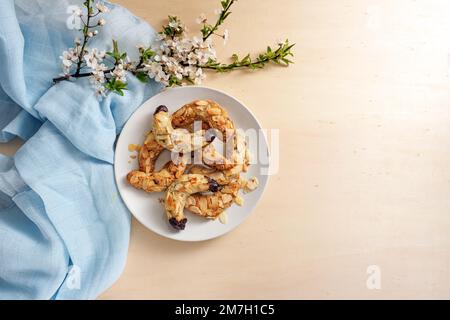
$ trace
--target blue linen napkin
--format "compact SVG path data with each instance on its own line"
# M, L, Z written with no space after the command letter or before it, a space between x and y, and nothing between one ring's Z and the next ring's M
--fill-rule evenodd
M129 240L130 216L119 195L114 181L113 164L115 138L132 112L147 99L161 90L161 86L155 83L144 85L131 76L124 98L111 94L99 102L87 78L73 82L64 81L53 86L51 79L61 72L59 55L72 45L78 31L68 29L66 25L69 5L82 6L82 0L1 0L0 5L0 142L6 142L17 136L27 141L12 158L0 155L0 299L94 299L117 279L124 268ZM122 7L107 3L111 11L103 16L107 22L90 46L107 50L111 50L111 39L117 39L121 50L137 54L136 44L148 45L156 34L151 27Z

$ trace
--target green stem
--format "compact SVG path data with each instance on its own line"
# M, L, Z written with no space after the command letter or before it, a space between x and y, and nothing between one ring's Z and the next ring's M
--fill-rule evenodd
M85 25L83 29L83 41L81 49L78 57L77 68L75 74L76 76L80 75L81 69L81 65L83 61L82 59L84 50L89 38L87 34L89 30L89 24L91 16L90 13L90 8L91 0L87 0L86 2L87 12L87 20Z
M203 69L215 70L219 70L223 71L236 69L241 68L245 68L249 67L253 65L258 65L266 63L271 60L267 59L264 59L266 60L256 61L258 62L253 61L248 63L242 64L237 64L221 65L214 66L202 65L196 66Z
M218 28L223 22L223 18L227 12L228 12L235 0L231 0L227 7L222 10L220 15L216 22L216 23L212 29L204 36L203 37L203 41L204 41L210 37Z
M70 74L57 77L51 80L55 83L57 83L61 81L67 80L71 78L80 78L92 76L93 74L92 72L80 73L80 72L78 73ZM114 69L115 68L111 68L109 69L104 71L105 74L109 74L108 73L113 71Z
M266 58L256 61L252 61L245 63L234 63L226 65L225 64L213 65L198 65L197 67L204 69L217 70L224 71L236 69L241 68L247 68L253 66L259 65L263 65L271 61L276 61L283 55L279 54L271 58Z
M141 56L139 61L135 68L137 72L139 68L141 68L144 62L143 58L141 57L143 56Z

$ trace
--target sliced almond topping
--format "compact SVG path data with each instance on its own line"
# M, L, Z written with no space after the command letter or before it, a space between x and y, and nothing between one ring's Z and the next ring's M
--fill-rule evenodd
M228 216L226 212L222 212L219 216L219 221L223 224L227 224L228 220Z
M244 199L240 196L236 196L234 200L237 205L242 206L244 202Z
M201 210L197 207L196 206L192 206L188 208L190 209L189 210L193 212L194 213L201 215L202 215L202 214Z
M147 189L149 184L148 179L143 179L142 182L142 187L145 191Z
M222 197L222 199L224 203L228 203L232 201L233 200L232 196L228 194L224 194Z
M146 149L142 149L141 154L142 157L144 158L148 158L149 154L148 149L144 148Z
M197 100L195 103L195 105L200 106L204 106L208 105L208 102L204 100Z
M191 206L195 205L195 198L193 197L188 197L186 201L186 206Z
M217 197L215 196L211 197L210 196L211 202L211 208L215 209L216 208L218 207L219 201Z
M207 211L207 201L205 197L200 197L199 202L199 206L200 210L204 212Z
M174 201L172 197L172 196L169 195L167 198L167 204L172 207L173 207L174 203Z
M207 108L207 113L210 115L219 115L221 114L221 110L218 108L209 108L208 110Z

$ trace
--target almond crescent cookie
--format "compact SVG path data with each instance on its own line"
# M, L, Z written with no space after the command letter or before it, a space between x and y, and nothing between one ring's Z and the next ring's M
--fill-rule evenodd
M158 157L165 148L159 144L158 144L154 136L153 132L150 131L147 135L145 140L139 151L138 160L139 166L139 170L146 173L150 173L154 171L156 161Z
M228 158L219 153L212 144L208 144L202 151L202 158L204 163L209 166L218 170L226 170L232 168L238 163L235 158L235 150L238 148L236 139L237 139L235 132L236 132L234 124L226 110L213 100L196 100L183 106L172 114L172 125L175 127L189 127L196 121L202 121L202 127L205 122L210 129L218 130L221 135L221 140L225 142L229 140L233 141L231 159Z
M210 100L196 100L183 106L172 114L172 125L175 127L187 127L196 121L206 122L210 128L214 128L220 131L225 138L226 134L226 131L230 129L235 129L234 124L227 112L227 111L214 101Z
M155 111L153 118L154 118L153 131L156 141L165 148L171 151L183 153L188 153L206 146L209 142L204 138L205 134L205 130L200 130L196 132L192 133L183 128L175 128L172 126L172 122L166 106L160 105Z
M225 185L238 178L240 174L243 170L243 165L239 165L229 170L223 171L218 171L214 169L205 167L201 165L193 165L190 169L189 173L197 174L201 174L209 177L217 181L221 185Z
M161 170L157 172L151 172L147 173L143 171L135 170L128 173L127 180L134 188L141 189L147 192L161 192L166 190L169 185L183 174L186 168L186 161L180 160L181 161L177 164L171 161L167 162Z
M240 175L243 171L243 166L237 166L229 170L221 171L216 170L212 168L206 167L202 165L191 165L189 168L189 173L195 174L199 174L204 175L216 181L221 185L226 185L238 179L240 179Z
M190 173L203 174L215 180L220 184L223 185L227 184L234 179L238 178L241 172L247 172L248 168L250 165L251 156L249 151L247 147L244 148L244 154L238 155L243 158L238 160L237 164L229 169L225 170L217 170L213 167L206 167L199 165L193 165L190 169Z
M214 180L204 175L196 174L185 174L173 182L167 189L164 201L164 205L167 217L168 217L170 225L177 230L184 230L187 220L184 215L184 208L186 203L186 199L192 194L206 191L217 192L219 189L219 184Z
M225 156L221 153L217 151L213 144L210 144L203 148L202 153L202 162L206 165L217 170L223 171L232 169L233 167L245 164L249 165L250 161L250 155L244 135L241 131L237 130L227 130L226 147L226 152Z
M158 143L167 149L185 153L205 147L202 151L202 158L204 163L209 166L218 170L227 170L241 163L246 145L244 136L238 131L234 129L234 124L225 109L215 102L211 100L195 100L177 110L170 118L167 107L163 106L159 106L156 110L154 116L154 125L153 132ZM212 144L210 143L218 132L211 134L210 130L206 131L203 129L193 133L187 132L186 128L190 128L195 121L201 121L203 128L218 130L221 136L221 140L225 142L230 154L225 156L218 152ZM202 137L206 134L206 138Z
M200 166L191 166L190 173L202 174L217 181L222 187L219 191L213 194L202 194L200 193L191 195L187 198L185 208L193 213L206 218L215 219L224 211L234 203L241 205L243 204L243 200L238 194L239 190L243 189L247 193L256 189L259 183L256 177L246 180L240 178L240 171L236 170L239 166L227 171L218 171Z
M202 194L198 193L189 196L186 200L185 208L195 214L210 219L216 219L223 211L231 206L234 202L240 205L242 204L242 198L240 198L238 194L239 190L243 188L245 184L243 181L235 180L224 186L217 192L213 194Z
M187 160L183 157L178 157L177 161L170 161L166 163L160 171L155 172L155 164L158 157L164 149L156 140L154 134L150 131L147 135L145 140L139 151L138 159L139 165L139 170L134 170L129 173L126 178L129 183L134 187L138 189L141 189L147 192L160 192L165 190L172 182L183 174L187 165Z

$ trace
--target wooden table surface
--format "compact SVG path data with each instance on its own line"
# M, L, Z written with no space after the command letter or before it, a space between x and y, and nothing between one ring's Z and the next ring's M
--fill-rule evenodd
M266 128L280 129L280 166L278 174L271 177L266 193L252 215L236 230L218 239L197 243L182 243L156 236L134 220L127 266L121 278L100 299L200 299L391 298L450 298L450 86L449 82L450 50L450 3L446 0L313 0L291 0L269 1L246 0L237 2L226 24L231 38L225 47L218 41L219 56L225 58L234 53L258 52L267 45L288 38L295 43L296 64L288 68L272 67L256 72L239 72L221 75L209 75L205 85L226 91L246 103ZM116 0L155 27L159 27L168 13L180 16L192 30L196 27L194 20L202 11L212 17L219 1L183 0L152 1L140 0ZM2 153L12 154L19 142L0 147ZM368 280L381 286L367 286Z

